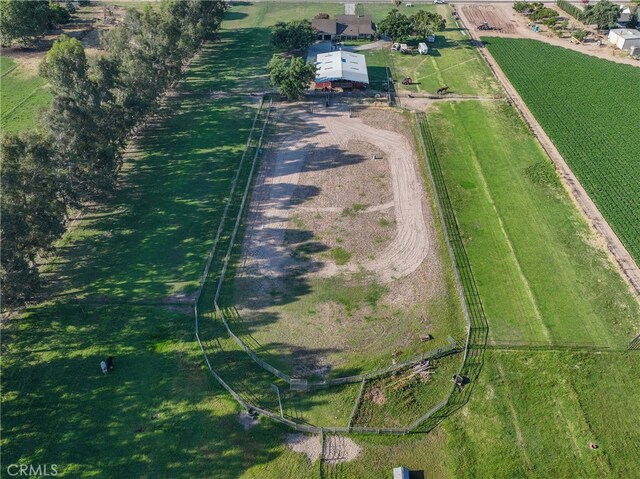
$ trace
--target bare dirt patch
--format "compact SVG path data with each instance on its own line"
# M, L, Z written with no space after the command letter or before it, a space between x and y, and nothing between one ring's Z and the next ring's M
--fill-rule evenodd
M322 446L320 436L314 435L313 436L302 434L295 434L291 433L286 435L286 443L289 448L295 452L305 454L311 463L313 463L320 458L322 451Z
M236 277L236 304L243 321L256 341L281 359L291 352L289 369L296 377L325 376L338 366L347 367L352 361L361 362L373 355L388 364L396 350L409 356L433 347L420 342L420 335L434 332L437 321L432 321L427 305L447 295L434 232L436 228L432 206L427 199L413 146L412 129L402 114L385 109L361 112L358 118L350 118L343 104L311 115L302 108L289 106L276 109L278 122L275 136L266 148L250 207L244 245L241 274Z
M501 32L507 34L511 34L516 32L516 21L504 16L501 10L492 5L465 5L460 7L467 22L467 28L476 28L486 22L489 26L497 29ZM490 34L492 31L488 31Z
M364 396L364 400L370 401L379 406L386 404L387 400L385 396L384 392L380 386L375 386L369 390Z
M337 464L352 461L357 458L361 451L361 447L355 443L352 439L342 436L328 436L325 438L324 451L322 445L320 436L316 435L312 436L301 434L288 434L286 438L286 442L289 448L295 452L304 453L312 464L324 454L323 460L328 464Z

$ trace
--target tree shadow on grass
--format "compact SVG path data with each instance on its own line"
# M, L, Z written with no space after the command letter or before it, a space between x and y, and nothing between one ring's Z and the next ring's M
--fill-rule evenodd
M283 453L282 439L286 429L266 419L248 433L237 421L238 406L212 379L204 367L200 350L193 337L193 316L172 313L158 307L106 306L93 307L64 304L49 304L30 311L13 326L17 329L8 333L13 339L3 357L3 458L8 464L16 462L57 464L59 469L72 475L104 477L210 477L215 470L215 477L237 477L250 466L268 463ZM234 371L255 388L270 389L260 379L261 371L241 367ZM115 370L107 375L101 374L98 362L108 355L116 356ZM296 405L300 409L315 407L313 401ZM244 353L238 353L238 363L244 360ZM220 358L214 354L213 361L220 362Z

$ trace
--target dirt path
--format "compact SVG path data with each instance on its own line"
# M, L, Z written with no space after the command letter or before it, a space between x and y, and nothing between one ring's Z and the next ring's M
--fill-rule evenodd
M535 118L488 50L480 42L478 32L471 30L470 34L479 44L481 53L496 76L500 81L511 100L530 127L542 147L553 162L559 174L566 189L571 193L571 197L603 240L607 248L635 294L640 298L640 270L633 259L593 202L551 140Z
M291 263L291 256L285 244L285 236L290 218L298 206L292 207L291 201L307 157L311 151L335 148L348 151L348 142L354 140L370 143L384 152L384 159L389 162L393 189L393 202L370 206L364 213L379 211L393 207L395 211L395 235L392 241L374 258L361 264L348 264L339 266L329 261L325 261L317 273L325 278L343 272L355 272L360 267L375 273L382 282L389 282L407 275L416 270L427 255L431 236L426 225L422 208L422 187L415 167L416 157L408 140L402 134L365 125L360 118L350 118L346 108L333 108L310 115L305 113L299 116L301 122L309 123L313 126L287 137L278 150L272 170L259 180L256 190L261 200L252 206L251 222L257 224L247 239L246 250L252 274L274 278L282 274ZM342 209L334 206L325 208L330 211L338 211Z
M598 46L594 40L577 45L572 43L569 38L560 38L550 32L546 31L547 27L542 26L544 31L537 33L527 27L528 19L514 11L511 3L497 3L492 5L462 4L457 10L464 24L470 31L472 38L478 39L479 36L490 36L510 38L526 38L540 41L619 63L627 64L640 67L640 62L627 56L621 56L621 51L606 42L603 46ZM486 20L492 26L502 28L502 31L478 31L476 26ZM562 17L569 18L571 23L577 26L582 26L582 24L569 17L566 13L548 4L549 8L555 8Z

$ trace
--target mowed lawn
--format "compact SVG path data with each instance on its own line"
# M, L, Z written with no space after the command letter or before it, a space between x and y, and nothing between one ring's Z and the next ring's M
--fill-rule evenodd
M7 132L14 132L34 128L38 112L45 108L50 102L52 97L46 86L46 81L29 68L24 65L21 61L6 57L0 57L0 130Z
M640 67L620 64L533 40L497 38L484 39L487 47L529 108L551 139L610 225L636 261L640 263L640 146L638 128L640 121ZM614 121L619 116L628 127L619 128Z
M638 303L628 291L627 286L561 185L556 173L534 138L527 130L512 108L501 102L466 101L438 104L428 116L438 153L489 322L491 340L498 342L573 344L624 348L637 332L640 319Z

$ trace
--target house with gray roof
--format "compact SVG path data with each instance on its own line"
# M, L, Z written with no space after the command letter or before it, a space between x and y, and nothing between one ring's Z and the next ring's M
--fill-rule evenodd
M312 19L312 26L318 33L318 40L342 40L365 39L371 39L375 33L376 29L374 24L370 15L338 15L333 19Z

